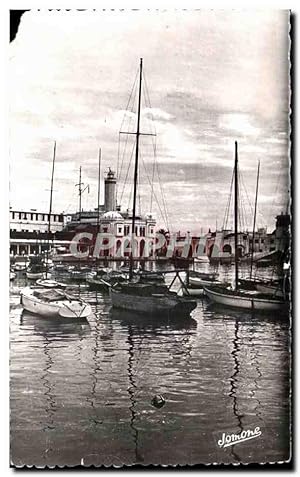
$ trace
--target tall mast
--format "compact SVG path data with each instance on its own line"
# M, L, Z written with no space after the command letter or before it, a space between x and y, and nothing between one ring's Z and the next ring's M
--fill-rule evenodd
M257 178L256 186L255 205L254 213L253 228L252 238L251 257L250 276L250 280L252 277L253 266L254 246L254 238L255 234L256 218L257 207L258 191L259 180L260 166L260 161L258 161Z
M97 220L97 231L99 234L100 228L100 205L99 207L100 201L100 183L101 165L101 148L99 148L99 157L98 174L98 196L97 200L98 202L98 206L97 211L98 209Z
M49 211L48 220L48 225L47 242L46 261L47 259L46 268L46 280L48 277L48 266L49 248L49 244L51 229L51 223L52 203L53 191L54 171L55 162L56 150L56 141L54 141L54 149L53 153L52 170L51 178L50 197Z
M133 251L134 245L135 225L136 203L137 188L138 170L139 145L140 129L140 117L141 101L142 79L142 72L143 60L141 57L140 62L139 88L138 102L137 121L136 142L135 159L134 180L133 203L132 227L131 248L130 265L129 274L129 278L132 279L133 275Z
M81 219L81 199L82 193L81 184L82 186L81 179L81 167L80 165L79 174L79 185L78 183L79 189L79 222Z
M234 235L235 255L235 290L239 289L238 288L238 144L236 140L235 143L235 156L234 179L234 187L235 191L234 196Z

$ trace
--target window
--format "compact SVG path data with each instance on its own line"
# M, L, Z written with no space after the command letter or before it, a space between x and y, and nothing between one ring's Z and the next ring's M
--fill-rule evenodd
M118 233L120 233L121 235L122 231L122 227L118 227Z
M138 228L139 227L135 226L135 235L138 235Z
M124 228L124 233L125 237L127 235L129 235L129 229L130 229L128 225L125 225Z
M258 244L259 243L259 239L255 239L255 243Z
M34 219L34 215L35 214L31 213L31 218L32 222Z
M59 222L63 222L63 215L60 215L58 219Z
M103 233L107 233L108 231L108 227L103 227Z
M27 219L27 214L25 212L23 216L26 221Z
M261 243L263 244L264 243L264 239L261 239Z
M270 244L274 244L274 239L271 239L270 242Z
M19 220L21 220L21 213L19 211L18 216Z
M12 212L12 219L15 219L15 212Z

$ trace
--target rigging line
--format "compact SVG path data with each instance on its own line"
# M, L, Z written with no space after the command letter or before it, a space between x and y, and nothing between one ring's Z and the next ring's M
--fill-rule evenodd
M131 98L135 96L135 92L137 85L137 80L139 71L138 69L136 75L130 94L123 117L123 118L120 129L121 132L123 128L123 126L125 121L126 113L129 109ZM128 140L128 136L127 134L122 154L122 160L120 169L119 167L119 151L118 153L118 157L117 176L117 180L120 181L121 176L122 172L125 153L126 148ZM131 125L132 119L132 118L130 115L129 120L128 128L129 130ZM134 102L133 100L130 110L132 112L133 112ZM119 150L120 148L120 131L119 134L119 140L118 142L119 146Z
M231 207L231 203L233 200L233 193L234 175L234 170L232 173L232 177L230 189L229 198L229 203L227 213L226 223L225 226L225 231L228 227L228 224L230 211ZM233 222L232 224L232 229L233 227Z
M254 212L253 209L249 196L247 190L244 180L243 175L240 171L240 183L241 183L244 190L245 194L247 198L250 209L250 212L252 216Z
M225 210L224 218L223 223L223 230L227 228L229 214L230 210L232 195L233 181L234 177L234 173L232 171L232 175L230 189L229 195L227 200L227 204Z
M169 231L169 224L168 215L165 197L162 185L160 178L159 170L158 161L156 161L156 136L151 136L156 165L156 167L158 178L160 188L161 192L163 206L165 214L166 220L166 224ZM153 119L153 117L152 109L149 92L147 82L144 73L144 79L145 89L146 95L147 95L150 108L150 113ZM153 120L151 126L153 126L154 133L156 134L156 129L154 120ZM154 178L154 170L153 172L153 180ZM154 164L154 168L155 170L155 166Z
M151 138L152 145L153 149L154 158L152 172L151 188L150 207L150 212L152 212L153 202L154 183L155 169L155 163L157 156L157 138L156 134L157 132L153 114L152 111L152 107L150 98L149 91L146 78L144 73L144 83L145 87L144 90L144 94L147 98L147 101L145 97L145 102L146 104L148 99L148 101L150 110L150 114L152 118L150 122L150 131L154 134ZM166 216L166 217L168 221L168 217Z
M154 196L158 206L161 216L162 219L165 225L167 226L167 222L165 218L156 195L154 191ZM146 174L146 176L150 185L151 185L150 179L147 171L143 157L141 155L141 160L143 164Z
M150 109L150 113L152 116L152 122L153 130L151 130L155 135L150 137L153 145L153 150L156 149L156 133L157 133L155 124L154 117L152 111L152 107L151 103L150 98L148 87L145 75L144 76L144 80L145 90L148 100Z
M138 68L135 78L130 94L125 110L124 117L123 115L123 120L121 125L121 129L122 131L123 124L125 119L126 113L128 110L128 109L130 102L132 96L135 88L136 86L139 70Z
M150 206L150 213L152 213L153 201L153 192L154 184L155 168L156 148L156 136L151 136L151 139L153 150L154 155L153 160L152 172L151 185ZM150 131L152 134L156 134L156 130L154 120L153 114L151 110L151 104L150 99L148 93L148 99L150 111L151 119L149 122L150 124ZM146 88L144 88L144 96L145 104L147 104L146 93L145 95ZM144 76L144 81L146 85L146 82L145 78Z
M127 134L126 139L124 145L123 151L122 154L122 158L121 165L119 170L119 174L117 174L117 182L120 182L121 180L123 168L124 161L125 155L125 151L127 146L128 140L128 136ZM121 134L119 132L119 144L120 142L120 138ZM121 203L121 198L120 201Z
M168 230L170 230L169 225L168 215L167 210L165 198L163 189L160 177L159 170L158 162L156 159L156 166L158 178L159 183L161 192L162 200L163 205L166 218L166 223Z
M124 192L124 191L127 181L130 168L132 162L133 154L135 147L135 142L134 140L133 145L130 158L127 169L126 176L124 182L121 196L120 200L120 204L121 204Z
M126 151L129 138L129 136L127 133L126 138L123 144L122 159L120 170L119 179L120 180L121 178L123 167L125 156ZM131 124L133 119L130 115L129 120L127 126L128 130L130 130ZM119 142L120 140L121 134L119 131Z
M141 202L140 185L140 165L139 165L137 177L137 187L138 203L138 215L141 215Z
M242 192L242 188L240 189L241 193L239 195L240 205L239 205L241 217L240 218L240 225L244 232L248 225L246 221L247 219L247 213L244 200L243 201ZM239 173L239 183L243 185L243 180L240 170ZM244 189L247 196L247 192L244 185Z

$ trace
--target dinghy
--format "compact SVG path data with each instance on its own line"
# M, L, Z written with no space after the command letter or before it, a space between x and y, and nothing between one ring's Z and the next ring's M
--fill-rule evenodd
M21 304L26 311L39 315L46 318L67 318L82 319L87 317L92 313L90 305L65 293L64 291L55 289L54 290L36 287L27 287L21 291Z

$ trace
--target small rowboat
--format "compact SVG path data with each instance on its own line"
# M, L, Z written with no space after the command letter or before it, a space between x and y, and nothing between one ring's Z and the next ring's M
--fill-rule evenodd
M67 294L61 290L54 290L36 287L26 287L21 292L21 304L26 311L39 315L46 318L67 318L82 319L87 317L92 313L90 305Z

